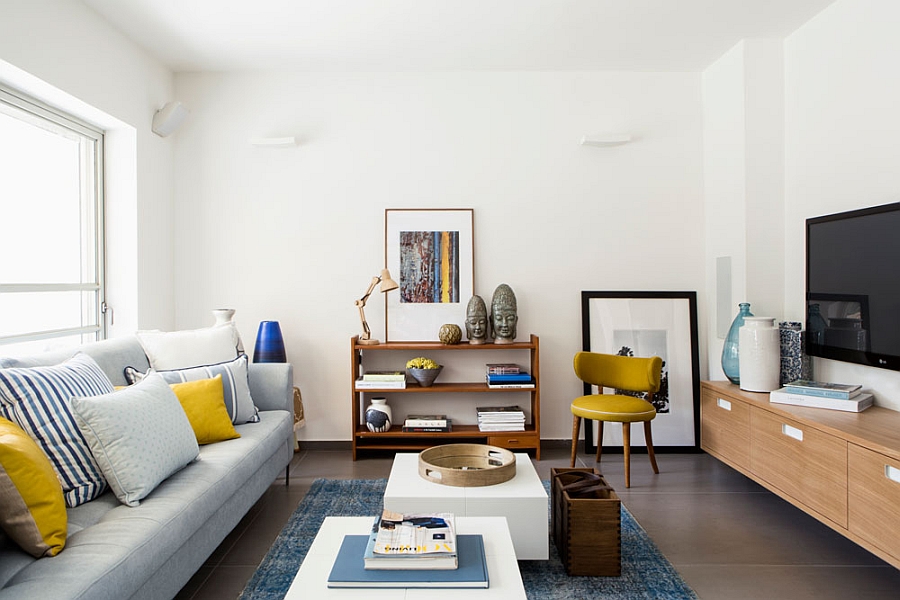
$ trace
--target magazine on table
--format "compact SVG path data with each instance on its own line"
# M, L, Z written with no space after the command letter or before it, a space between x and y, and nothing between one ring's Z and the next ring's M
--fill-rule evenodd
M364 558L367 569L453 569L457 567L457 543L454 514L448 513L420 514L405 514L384 510L381 516L375 521L366 550Z

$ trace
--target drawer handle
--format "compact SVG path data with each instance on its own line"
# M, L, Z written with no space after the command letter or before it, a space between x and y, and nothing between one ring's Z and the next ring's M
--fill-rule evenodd
M900 470L890 465L885 465L885 476L892 481L900 483Z
M732 407L731 402L724 399L718 398L717 401L717 406L723 409L730 411L732 410Z
M803 431L797 428L790 426L786 424L782 424L782 433L787 436L799 441L803 441Z

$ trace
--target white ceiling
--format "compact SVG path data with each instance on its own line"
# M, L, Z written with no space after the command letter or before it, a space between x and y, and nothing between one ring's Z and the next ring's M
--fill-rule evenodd
M176 72L281 69L328 71L540 70L701 71L743 38L783 38L834 1L830 0L81 0Z

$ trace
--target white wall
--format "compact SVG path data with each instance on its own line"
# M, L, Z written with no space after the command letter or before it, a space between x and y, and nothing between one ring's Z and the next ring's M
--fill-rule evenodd
M172 210L173 144L151 133L150 124L154 111L172 98L173 80L169 71L81 3L62 0L4 0L0 9L0 80L77 115L107 130L107 211L110 264L109 301L116 311L112 335L131 333L138 327L167 329L174 326Z
M900 200L900 77L896 77L900 53L897 27L900 22L900 5L892 0L839 0L787 38L785 45L785 188L785 313L794 320L802 320L804 303L804 222L806 218ZM832 381L861 382L874 391L877 403L900 411L900 373L816 358L814 367L816 377Z
M252 347L260 319L280 320L309 422L300 434L311 440L347 440L350 433L349 338L360 331L354 302L383 263L383 209L413 207L474 207L476 292L488 300L498 283L510 283L519 298L519 338L533 332L542 338L542 438L568 439L571 431L570 400L582 391L570 364L581 343L580 291L585 290L698 290L701 314L705 311L704 246L701 160L700 74L588 73L314 74L280 72L253 74L178 74L176 94L192 108L191 119L177 136L175 164L177 325L188 328L211 323L210 309L233 306L246 346ZM625 130L636 135L633 143L611 149L579 146L581 135ZM249 137L299 136L300 146L287 149L253 149ZM375 336L384 339L383 298L372 297L366 313ZM701 318L701 340L705 339L705 320Z

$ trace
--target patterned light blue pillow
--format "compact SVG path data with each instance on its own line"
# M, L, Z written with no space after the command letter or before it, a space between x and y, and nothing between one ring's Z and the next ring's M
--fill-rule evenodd
M100 396L72 399L72 409L76 423L86 439L111 488L121 503L135 507L164 480L194 460L199 454L199 448L191 425L175 394L162 377L151 373L139 383L116 392Z
M222 375L224 397L226 408L233 424L240 424L250 422L259 422L258 410L254 403L250 394L248 375L248 357L244 354L233 361L211 365L194 367L185 369L165 371L155 371L151 369L148 373L156 372L160 375L169 383L178 383L213 378L217 375ZM145 375L130 367L125 367L125 378L131 383L141 380Z
M73 507L96 498L106 490L106 484L100 468L75 422L70 407L71 400L76 397L96 396L114 391L113 385L94 360L86 354L80 353L58 365L41 367L0 369L0 414L20 426L46 453L60 480L67 505Z

